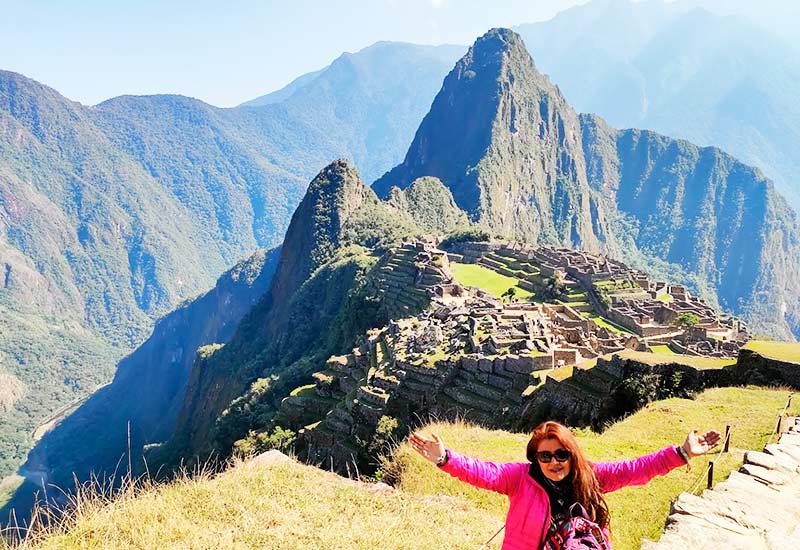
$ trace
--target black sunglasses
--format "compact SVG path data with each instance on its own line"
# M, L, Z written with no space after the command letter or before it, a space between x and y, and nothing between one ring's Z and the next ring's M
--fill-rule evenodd
M554 457L557 462L565 462L569 460L571 455L570 451L563 449L559 449L554 452L546 451L535 452L536 459L540 462L545 463L550 463Z

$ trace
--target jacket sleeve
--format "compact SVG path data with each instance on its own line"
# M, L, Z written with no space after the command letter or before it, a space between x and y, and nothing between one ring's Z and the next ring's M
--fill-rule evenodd
M674 469L686 463L673 445L656 452L634 459L616 462L596 463L593 466L602 491L607 493L628 486L644 485L657 476L662 476Z
M449 458L447 463L439 469L460 480L479 488L491 490L505 495L509 495L514 492L519 482L520 468L523 464L512 463L500 464L483 461L468 457L448 449Z

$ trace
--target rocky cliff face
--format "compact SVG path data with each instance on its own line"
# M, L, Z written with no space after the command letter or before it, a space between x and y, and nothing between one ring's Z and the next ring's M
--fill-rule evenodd
M745 165L716 148L695 146L683 140L675 140L649 131L612 129L596 116L582 115L583 138L591 186L603 194L609 205L622 219L626 234L620 235L648 257L656 258L680 267L706 283L721 307L744 317L756 331L787 339L800 335L797 319L800 308L800 229L796 215L760 171Z
M588 185L582 149L579 119L553 84L537 71L519 36L505 29L493 29L476 41L447 77L428 114L423 121L403 163L375 182L374 187L381 196L387 195L391 186L406 187L417 177L436 176L451 190L457 204L482 224L497 232L544 242L596 250L607 237L604 218Z

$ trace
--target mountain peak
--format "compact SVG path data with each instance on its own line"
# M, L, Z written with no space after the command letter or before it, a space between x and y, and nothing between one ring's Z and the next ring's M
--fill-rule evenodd
M290 279L302 281L317 267L328 260L338 244L340 231L345 222L361 205L371 192L362 180L356 168L346 159L337 159L322 169L309 185L305 195L292 218L283 246L282 263L286 257L294 258L296 265L292 265L286 274ZM279 266L279 275L283 270Z
M525 57L530 57L526 49L523 41L520 35L511 29L505 28L492 28L483 35L476 39L472 47L475 53L483 55L495 52L517 52L524 51Z
M380 196L387 196L392 186L404 189L419 177L437 177L451 191L457 205L480 224L498 233L556 244L596 249L602 228L593 228L588 186L582 152L580 124L577 115L547 77L538 72L520 36L510 29L492 29L478 39L448 75L419 129L403 163L375 182L374 189Z

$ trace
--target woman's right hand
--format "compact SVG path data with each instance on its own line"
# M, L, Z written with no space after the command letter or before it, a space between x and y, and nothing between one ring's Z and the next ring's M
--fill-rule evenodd
M435 434L431 434L432 439L428 439L419 432L413 432L409 439L412 448L429 461L436 463L445 457L445 445L439 436Z

